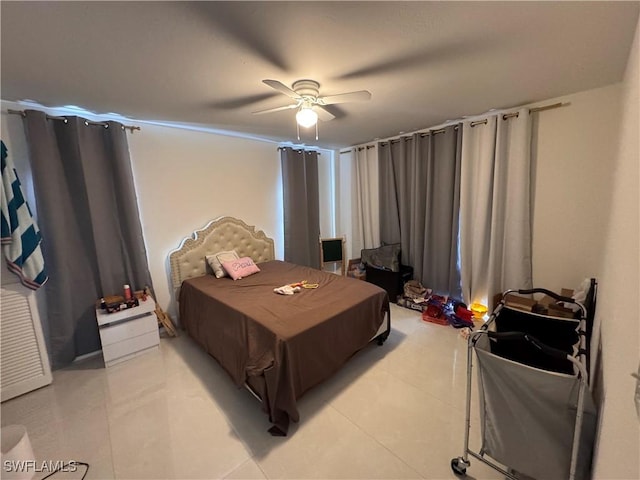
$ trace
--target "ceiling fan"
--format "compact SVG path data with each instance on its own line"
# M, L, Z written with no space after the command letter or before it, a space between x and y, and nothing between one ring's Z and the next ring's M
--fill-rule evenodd
M324 96L319 95L320 84L314 80L304 79L294 82L291 89L279 81L266 79L263 83L283 94L295 100L294 103L287 105L254 112L254 114L262 114L294 109L298 109L296 116L297 125L307 128L316 125L316 141L317 139L317 119L328 121L336 117L323 107L328 105L358 101L366 101L371 99L371 92L363 90L334 95Z

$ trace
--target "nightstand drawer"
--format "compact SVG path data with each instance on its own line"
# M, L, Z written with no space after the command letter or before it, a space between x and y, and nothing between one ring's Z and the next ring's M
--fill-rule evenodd
M147 296L146 300L140 300L140 306L129 308L113 313L106 313L106 311L99 309L96 310L97 321L100 326L105 324L117 322L142 315L154 311L156 307L155 301L149 296Z
M156 327L155 331L150 332L109 345L103 345L103 355L106 366L110 366L118 361L127 359L127 358L147 349L159 345L159 333Z
M157 319L153 312L132 320L125 320L108 326L100 327L99 331L103 348L109 345L156 330L158 330Z

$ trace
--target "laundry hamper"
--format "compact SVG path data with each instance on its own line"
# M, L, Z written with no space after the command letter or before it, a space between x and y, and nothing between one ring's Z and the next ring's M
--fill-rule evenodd
M508 291L486 324L479 330L470 335L468 344L466 427L463 456L451 459L451 467L456 475L465 475L470 464L469 457L474 457L512 479L524 476L542 480L570 479L583 480L590 478L591 457L596 427L596 410L590 391L586 364L585 325L586 311L582 305L578 304L578 319L563 319L530 312L516 311L505 306L504 298L513 291ZM474 353L477 363L480 406L481 446L479 452L472 451L469 446L472 364ZM578 303L542 289L518 291L524 293L542 292L566 302ZM538 333L549 345L530 333Z

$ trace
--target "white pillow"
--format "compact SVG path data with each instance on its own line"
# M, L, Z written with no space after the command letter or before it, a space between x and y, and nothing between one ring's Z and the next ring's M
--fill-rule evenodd
M205 257L207 262L213 271L216 278L221 278L228 275L222 266L222 262L237 260L240 258L234 249L230 251L222 251L212 255L208 255Z

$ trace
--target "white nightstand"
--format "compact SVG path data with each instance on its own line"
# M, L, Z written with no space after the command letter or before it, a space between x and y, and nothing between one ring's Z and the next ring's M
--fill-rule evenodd
M96 314L101 340L105 366L108 367L158 347L159 343L159 335L157 318L154 312L156 307L154 299L148 296L145 302L141 300L139 306L112 313L108 313L98 308Z

